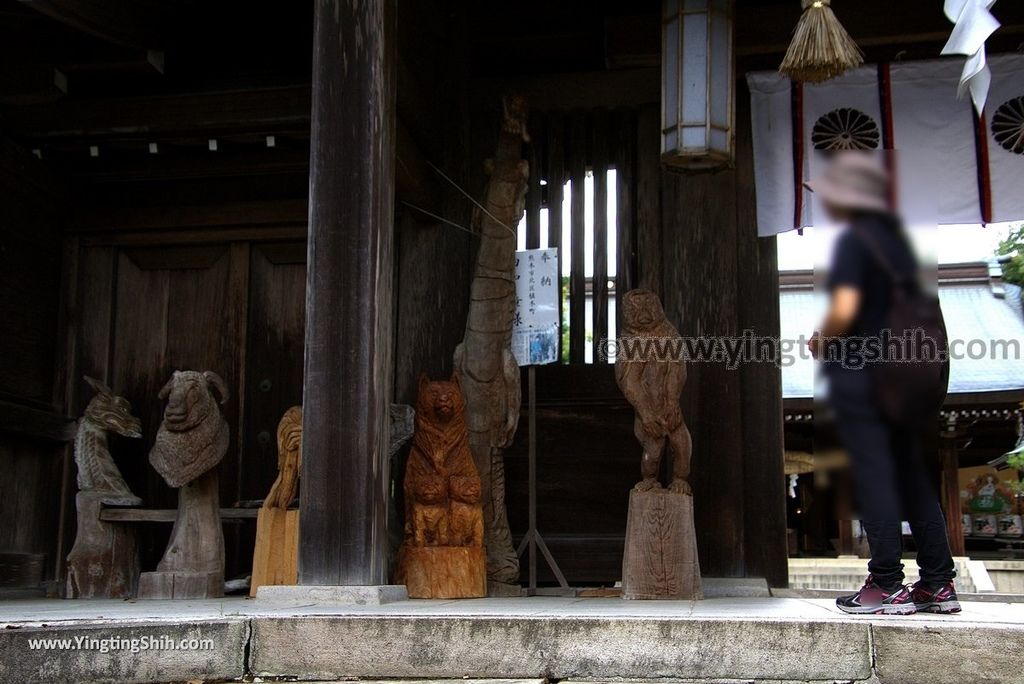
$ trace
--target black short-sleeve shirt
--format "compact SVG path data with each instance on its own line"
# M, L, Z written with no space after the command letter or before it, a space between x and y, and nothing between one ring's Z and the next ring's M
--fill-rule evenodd
M866 243L864 233L875 242L893 268L905 278L916 282L918 265L900 222L894 217L882 214L864 214L854 219L839 238L833 254L826 285L830 294L839 286L855 287L861 294L860 309L849 335L863 337L877 336L888 320L892 304L893 290L893 279Z

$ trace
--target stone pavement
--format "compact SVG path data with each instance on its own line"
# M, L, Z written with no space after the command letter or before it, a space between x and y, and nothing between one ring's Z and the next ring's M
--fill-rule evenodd
M1024 604L967 603L959 616L857 617L840 614L830 600L788 598L718 598L698 602L632 601L610 598L532 597L445 601L405 601L375 606L310 605L274 608L243 598L195 601L7 601L0 606L0 682L155 682L252 677L297 677L304 680L363 679L548 678L584 682L652 679L694 682L877 682L881 684L1024 684L1024 674L1018 656L1024 637Z

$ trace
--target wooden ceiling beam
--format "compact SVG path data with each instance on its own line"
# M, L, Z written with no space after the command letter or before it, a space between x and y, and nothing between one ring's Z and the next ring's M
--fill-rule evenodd
M46 65L18 65L0 71L0 104L13 105L26 105L52 102L64 97L67 92L67 76L61 71Z
M472 105L477 111L493 109L505 93L512 92L524 96L532 109L540 111L561 109L633 106L660 102L660 72L656 67L607 71L554 74L541 74L528 76L475 79L472 84Z
M42 105L8 109L5 119L11 132L44 147L48 144L66 147L69 143L83 147L108 143L171 141L177 136L192 139L199 137L235 136L247 132L309 135L311 93L309 85L284 88L165 96L150 96L62 102L60 106ZM397 191L403 200L440 215L441 181L402 115L397 126L397 153L400 161L396 170ZM98 179L113 180L121 170L134 180L147 165L154 168L144 176L182 177L189 162L179 161L168 167L157 157L153 162L98 166ZM218 175L225 175L224 164L195 162L191 176L201 176L208 165ZM297 163L293 154L288 157L288 168L294 170ZM273 157L272 153L259 158Z
M173 15L173 4L160 0L19 0L24 4L64 24L113 44L144 50L163 47L165 35Z
M895 3L884 0L863 0L853 8L834 7L840 21L860 46L865 49L891 47L896 49L930 43L945 44L954 28L941 12L941 4L903 1ZM782 56L788 48L793 29L800 17L799 2L765 6L739 5L736 11L736 51L738 57ZM609 18L605 26L607 61L610 68L627 67L654 67L660 64L660 28L656 15L633 16ZM1012 50L1020 44L1019 36L1024 35L1024 3L1004 3L994 6L993 11L1003 24L990 39Z
M173 95L73 100L57 106L43 105L9 109L5 113L7 128L19 135L34 139L85 137L100 138L105 136L122 137L129 135L220 131L237 132L244 130L309 129L311 99L310 86L304 85L282 88Z

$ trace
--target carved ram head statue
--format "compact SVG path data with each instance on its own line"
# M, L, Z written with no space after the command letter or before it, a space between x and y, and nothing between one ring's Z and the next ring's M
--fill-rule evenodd
M190 482L214 467L221 461L228 447L229 437L228 425L222 414L219 405L228 401L229 395L226 383L213 371L175 371L159 393L159 398L167 400L164 417L149 457L150 462L171 487L179 487Z

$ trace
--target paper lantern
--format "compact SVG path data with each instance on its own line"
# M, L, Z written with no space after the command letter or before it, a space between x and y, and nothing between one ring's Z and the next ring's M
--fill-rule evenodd
M682 170L699 170L721 168L732 164L734 156L734 110L735 90L733 24L733 0L664 0L662 20L662 160L665 165Z

